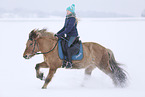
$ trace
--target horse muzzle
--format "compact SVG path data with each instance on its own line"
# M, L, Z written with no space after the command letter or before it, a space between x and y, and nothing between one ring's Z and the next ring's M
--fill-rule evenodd
M33 56L31 55L24 55L22 56L26 59L29 59Z

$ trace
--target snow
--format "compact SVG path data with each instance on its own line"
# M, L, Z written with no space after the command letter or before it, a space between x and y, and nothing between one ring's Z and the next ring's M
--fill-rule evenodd
M81 18L78 25L78 30L82 41L91 41L96 42L106 47L111 49L113 51L117 61L124 64L122 67L128 72L129 79L129 83L128 87L124 88L115 88L113 84L111 79L97 68L93 72L91 78L86 82L84 82L84 69L78 70L74 70L58 69L54 77L48 86L46 90L41 89L44 82L36 78L35 68L35 64L43 61L42 55L36 56L29 60L25 60L22 56L24 51L26 42L28 38L28 35L31 30L35 28L49 28L47 30L55 33L62 28L64 22L64 18L56 17L47 19L0 19L1 35L0 42L1 46L0 51L1 49L1 53L0 60L1 58L0 71L0 97L60 97L89 97L87 96L94 97L138 97L145 97L145 76L144 78L145 70L144 71L145 63L145 47L144 43L145 39L145 18L104 18L106 19L100 18L101 19L93 18ZM48 73L48 69L42 69L41 71L45 73L45 77ZM82 86L83 82L86 85Z

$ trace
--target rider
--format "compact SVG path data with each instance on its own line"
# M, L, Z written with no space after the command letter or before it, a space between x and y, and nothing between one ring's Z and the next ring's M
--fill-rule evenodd
M67 59L66 60L67 62L64 61L63 64L63 66L66 65L66 68L72 68L72 56L70 51L70 47L78 36L78 32L76 27L77 25L77 21L75 11L75 4L73 4L66 9L67 13L64 26L59 32L56 32L58 33L54 35L56 36L60 39L63 39L61 38L65 36L66 33L66 39L68 40L66 45L65 45L67 53Z

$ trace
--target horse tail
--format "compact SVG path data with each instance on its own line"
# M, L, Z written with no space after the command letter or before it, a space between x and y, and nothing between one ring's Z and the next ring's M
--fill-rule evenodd
M126 73L128 73L120 67L121 64L116 61L113 53L110 49L107 49L109 56L109 60L110 68L112 72L111 77L112 78L115 85L115 86L120 87L125 87L126 85L127 77Z

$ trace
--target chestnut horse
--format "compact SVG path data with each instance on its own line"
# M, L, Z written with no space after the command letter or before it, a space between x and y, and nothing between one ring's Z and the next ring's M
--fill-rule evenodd
M57 45L58 38L53 36L55 35L54 34L50 32L47 32L46 29L39 30L35 30L35 29L30 32L28 42L27 40L26 48L24 52L23 56L25 59L29 59L40 52L43 54L44 58L44 62L38 64L37 63L35 68L36 70L36 77L42 80L43 78L43 73L40 72L40 68L49 68L49 72L47 78L46 76L45 82L42 88L45 89L51 80L57 69L61 67L62 65L62 61L59 57L58 52L58 43ZM80 69L84 68L85 70L85 75L90 76L93 70L97 67L110 77L113 81L116 87L117 86L123 87L126 85L127 77L124 71L121 67L119 67L120 64L116 62L112 51L96 43L90 42L86 42L84 43L83 44L83 48L84 56L82 60L78 61L73 61L73 65L72 69Z

